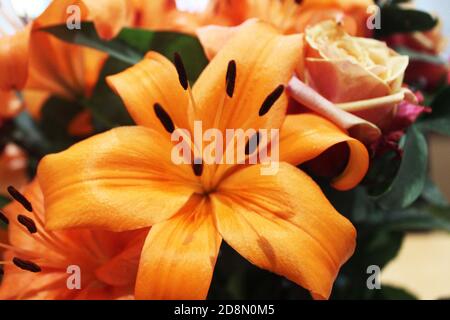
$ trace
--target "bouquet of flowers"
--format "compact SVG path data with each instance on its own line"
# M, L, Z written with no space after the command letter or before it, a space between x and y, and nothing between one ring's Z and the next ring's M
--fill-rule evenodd
M427 136L431 133L450 135L450 91L447 61L440 56L445 44L439 18L415 8L409 1L335 0L210 0L198 11L186 6L186 1L162 0L53 0L37 17L16 16L7 0L1 2L0 41L0 221L0 299L376 299L415 298L405 290L380 284L379 271L396 256L406 234L413 231L450 230L450 205L429 177Z

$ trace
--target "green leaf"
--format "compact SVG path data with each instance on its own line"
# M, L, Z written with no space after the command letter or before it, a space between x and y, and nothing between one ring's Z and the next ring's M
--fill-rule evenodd
M429 209L430 214L432 214L435 218L440 220L447 224L448 225L450 225L450 206L441 207L437 206L430 206Z
M447 65L448 63L444 59L437 55L434 55L422 52L419 52L409 48L401 46L394 48L399 54L409 56L410 60L419 61L431 64L440 65Z
M78 141L84 137L74 137L69 135L68 130L69 125L75 116L85 109L76 103L72 102L56 97L50 97L42 106L40 120L34 120L26 110L13 119L13 130L8 136L9 140L22 148L27 153L28 163L28 175L32 178L35 174L37 165L42 158L48 154L62 151Z
M87 107L92 113L94 126L97 132L102 132L115 127L122 126L133 125L134 123L122 102L121 98L114 93L109 87L106 82L106 77L110 75L119 73L128 67L126 63L114 58L109 58L106 62L100 74L99 81L94 89L92 96L90 98L83 101L83 105Z
M385 220L383 224L384 228L388 230L403 232L424 231L434 231L438 230L450 232L450 207L443 207L425 206L427 207L411 208L404 210L386 212L384 216Z
M426 181L424 189L422 194L422 198L429 203L436 206L440 206L444 207L449 205L448 201L436 184L435 185L429 177Z
M142 60L148 51L156 51L172 60L175 51L179 53L183 58L190 82L195 81L208 63L202 47L197 38L185 34L169 32L155 32L139 29L123 29L117 37L110 41L104 41L98 36L92 23L83 23L80 30L70 30L64 25L53 26L42 30L50 33L64 41L96 49L108 53L110 57L105 64L93 93L91 97L83 100L82 105L92 111L94 125L98 133L115 127L134 124L120 98L110 89L105 80L107 76L118 73Z
M382 230L382 228L375 228L372 233L372 236L368 238L365 247L366 252L362 253L367 256L368 262L367 266L372 264L377 265L382 268L390 261L396 257L398 253L403 242L404 234L399 232L391 232L387 230Z
M4 196L0 195L0 209L1 209L7 205L11 200L7 198ZM6 229L7 226L4 223L0 222L0 229Z
M86 22L81 24L81 29L69 30L65 24L53 26L41 29L41 31L50 33L60 39L67 42L96 49L105 52L114 57L131 65L136 63L141 60L143 56L139 51L116 38L114 41L108 41L102 40L98 35L92 22Z
M92 23L91 22L82 23L80 30L70 30L64 25L54 26L42 29L42 31L48 32L62 40L67 42L89 47L108 53L109 55L129 65L133 65L140 61L148 51L156 51L166 56L167 58L172 59L175 52L178 52L183 58L189 79L195 81L208 62L202 47L197 38L186 34L171 32L157 32L139 29L124 28L116 38L110 41L103 41L98 35Z
M374 161L370 164L369 171L364 179L363 184L367 187L369 194L374 195L380 195L386 191L391 185L399 169L402 160L395 151L390 151L385 154L379 157Z
M432 16L429 13L409 8L402 7L394 4L389 4L381 7L380 15L381 17L381 29L376 31L376 36L386 36L395 33L407 33L419 31L426 31L435 27L438 21Z
M2 208L10 202L10 199L2 195L0 195L0 208Z
M58 152L67 148L78 141L80 139L69 135L69 126L72 120L79 114L85 110L82 106L75 102L73 102L57 97L50 97L43 106L41 112L41 117L38 123L41 132L51 144L49 152Z
M188 74L188 77L191 82L195 82L195 81L206 66L208 62L201 45L197 38L185 34L170 32L154 32L137 29L124 29L119 35L117 39L126 43L130 46L136 49L143 55L151 50L158 52L172 60L175 52L177 52L182 56L184 64Z
M422 193L425 183L427 175L428 153L427 143L425 138L421 132L413 125L408 131L405 142L402 161L399 169L392 183L384 193L374 198L381 207L385 209L393 209L404 208L412 204Z
M404 236L402 232L386 230L382 227L378 227L371 225L357 225L358 234L356 251L347 263L343 266L333 289L333 299L374 299L377 290L369 290L367 286L367 280L369 276L367 272L367 268L372 265L376 265L382 269L390 261L396 257L400 249Z
M50 152L51 148L51 144L42 132L40 127L38 123L32 118L28 112L24 111L14 118L14 131L10 137L11 141L12 141L18 145L27 152L28 156L33 157L39 159L43 156Z
M447 86L437 95L431 105L432 110L432 114L425 115L418 125L421 130L425 131L429 131L445 135L450 136L450 86Z

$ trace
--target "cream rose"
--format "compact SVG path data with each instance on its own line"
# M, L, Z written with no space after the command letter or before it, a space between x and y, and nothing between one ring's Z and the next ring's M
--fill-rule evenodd
M408 57L400 55L391 49L383 42L377 40L350 36L338 22L330 20L308 28L305 33L305 51L304 64L300 70L299 77L320 94L340 108L373 123L382 128L393 117L397 104L406 99L412 99L413 95L409 90L402 88L404 74L408 64Z

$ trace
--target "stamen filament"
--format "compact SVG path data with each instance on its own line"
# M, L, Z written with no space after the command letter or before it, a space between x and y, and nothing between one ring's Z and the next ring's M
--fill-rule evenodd
M237 72L237 68L235 60L230 60L228 64L226 73L225 78L225 91L222 96L217 112L214 119L213 128L221 130L223 128L218 128L228 99L232 98L234 94L236 82ZM206 185L208 190L210 190L214 187L213 181L215 176L218 169L218 163L215 163L210 170L212 171L212 174L206 174L204 184ZM223 156L224 154L220 155L220 159L219 163L222 162ZM224 123L224 131L226 128L226 123ZM203 173L203 167L202 170Z
M184 90L188 92L190 100L193 110L194 114L196 110L197 110L195 101L190 84L188 79L186 70L182 59L180 54L176 51L174 54L174 62L178 75L180 83Z
M227 101L227 97L232 98L234 93L236 77L237 73L236 67L236 63L234 60L230 60L228 64L227 69L225 80L226 89L223 95L218 109L214 120L214 124L213 128L220 129L219 126L220 120L222 117L225 106Z
M36 258L38 257L34 252L24 249L16 247L2 243L0 243L0 248L5 248L3 249L9 250L14 252L19 253L22 255L26 255L28 257L32 258Z
M43 246L48 248L49 247L56 252L62 256L64 256L65 250L66 252L65 248L59 247L48 238L44 239L45 235L43 239L42 233L33 234L33 235L29 232L27 228L18 222L14 221L15 223L19 228L24 233L29 236L32 236L34 240L38 242Z
M171 134L178 129L174 123L170 116L165 110L159 103L155 103L154 110L156 115L167 132ZM177 131L185 142L189 144L191 151L191 156L193 155L195 159L195 154L201 154L200 149L185 132L183 129ZM193 167L196 175L200 172L198 168L196 169ZM193 151L192 145L195 149ZM195 160L194 163L195 165Z
M188 88L187 90L189 95L190 101L191 106L192 104L192 111L194 115L198 109L197 108L197 107L193 94L190 84L189 83Z
M37 222L39 231L41 234L45 234L53 243L63 243L70 246L73 250L77 250L81 252L83 251L79 250L77 245L71 241L67 239L63 239L55 234L54 232L46 230L45 225L39 214L34 209L33 211L33 215L35 219Z

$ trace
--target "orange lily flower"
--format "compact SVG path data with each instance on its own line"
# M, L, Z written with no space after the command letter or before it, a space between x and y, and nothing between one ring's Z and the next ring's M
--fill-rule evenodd
M237 15L237 7L233 1L233 9L235 17L225 12L230 6L229 1L210 1L204 11L189 12L180 10L175 0L154 0L150 1L142 0L130 0L129 4L131 8L131 21L129 25L134 27L162 31L175 31L193 34L198 27L211 24L230 25L238 24L242 21L243 15Z
M67 97L72 97L77 94L84 93L87 88L83 84L92 82L95 72L88 74L84 67L93 61L91 49L85 58L84 51L76 46L64 43L45 33L39 32L39 29L66 23L70 16L67 12L72 5L78 7L80 21L93 20L102 39L109 39L116 35L121 28L126 24L124 13L126 6L120 1L113 2L105 0L94 1L88 0L54 0L42 14L27 26L13 25L18 29L15 34L0 36L0 58L2 62L0 71L0 89L22 89L29 82L28 86L32 89L48 91ZM35 83L38 78L50 78L43 84L39 85Z
M102 0L54 0L44 12L34 21L13 35L7 35L0 38L0 89L7 90L14 89L19 90L24 89L31 94L45 97L37 102L31 101L30 112L38 118L40 110L47 96L54 95L71 100L76 98L89 96L97 82L100 71L107 56L103 53L90 49L66 43L45 32L38 31L43 28L66 23L71 16L67 11L71 8L78 8L79 12L73 11L73 20L78 12L80 21L93 21L101 37L105 39L113 38L128 20L127 4L125 0L114 1ZM84 132L88 129L82 128L78 130Z
M138 126L117 128L79 143L61 153L45 157L39 166L38 177L44 193L48 228L52 230L65 228L98 227L114 231L132 230L152 226L142 251L135 292L137 299L204 299L207 295L222 239L253 264L284 276L311 291L316 298L328 298L340 267L353 253L355 246L355 228L335 210L312 179L295 166L314 158L338 143L347 142L350 148L350 159L344 172L333 181L333 187L344 190L354 187L365 175L368 165L368 153L364 146L326 120L311 114L286 117L287 97L283 89L292 76L301 51L300 35L284 36L267 23L259 22L247 26L235 35L209 64L191 90L178 59L176 68L164 57L151 51L143 61L123 72L108 79L110 84L121 97ZM204 128L237 129L281 129L279 170L272 176L260 175L260 169L265 165L186 164L176 165L170 160L174 145L170 137L175 127L192 132L194 120L202 121Z
M9 224L8 230L9 244L0 241L0 248L5 250L3 259L0 263L4 265L4 276L0 286L0 299L49 299L54 300L65 299L128 299L133 298L133 291L140 253L146 233L141 231L136 231L118 234L110 232L94 230L84 230L53 232L44 229L45 213L43 202L43 194L36 179L30 184L25 187L23 195L14 190L11 192L18 201L5 207L1 219ZM79 268L79 287L69 287L68 284L77 284L69 278L76 268Z
M226 26L233 26L238 25L251 18L257 18L272 24L281 31L288 34L304 32L307 27L329 19L336 19L342 22L348 32L354 35L362 36L369 34L366 25L366 21L370 14L368 8L374 5L374 0L305 0L301 1L293 0L210 0L208 6L205 11L193 13L179 12L178 15L173 15L171 20L167 19L168 23L176 22L182 30L189 32L203 26L212 24Z
M309 0L301 1L289 0L210 0L204 11L188 12L177 9L176 0L158 0L152 1L132 0L131 5L134 17L132 26L155 30L166 30L195 33L198 28L209 25L236 26L251 18L257 18L272 24L285 33L301 33L309 26L330 19L339 19L345 26L348 32L355 35L366 35L368 31L365 25L366 20L369 15L367 8L375 3L371 0Z
M133 17L131 24L135 27L143 28L148 29L156 29L164 27L171 23L170 19L167 17L174 12L176 12L176 0L157 0L153 1L137 0L131 0L132 13Z

